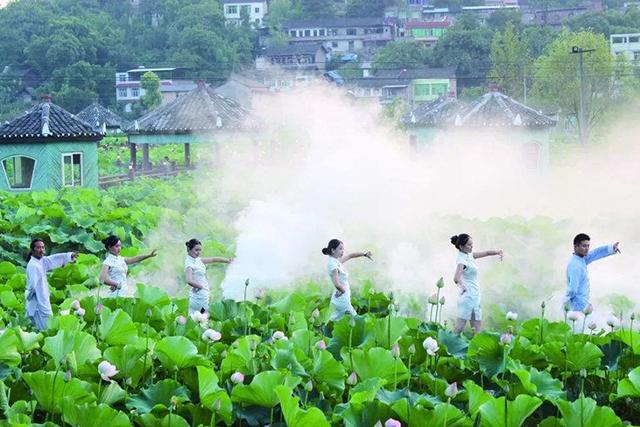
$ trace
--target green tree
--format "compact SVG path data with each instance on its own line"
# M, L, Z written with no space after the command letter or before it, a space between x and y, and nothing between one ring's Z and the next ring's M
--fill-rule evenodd
M512 24L508 22L504 31L495 33L491 46L490 56L492 67L488 75L489 79L500 87L503 92L512 97L522 100L524 96L527 74L530 62L527 52L527 47L520 35L516 33Z
M149 71L142 75L140 84L142 89L145 91L144 95L140 98L143 105L147 110L151 110L159 106L162 102L162 96L160 92L160 80L158 76L154 73Z
M384 0L348 0L346 8L346 16L353 17L376 17L383 16L385 7L387 2Z
M419 42L407 41L395 41L388 44L377 52L374 58L373 67L375 70L384 69L418 68L425 65L430 60L430 51Z
M534 78L533 93L540 102L559 107L564 114L575 119L579 127L580 89L578 55L571 53L574 46L595 51L584 54L585 121L582 125L587 138L592 130L602 119L615 102L619 103L632 93L634 88L634 81L630 77L630 64L622 58L617 59L611 54L608 40L602 35L587 31L571 32L564 30L548 49L546 53L536 60L534 67Z
M292 0L274 0L270 2L268 15L265 18L266 23L271 29L280 30L283 23L288 20L299 18L301 15L301 6L299 3Z
M336 6L332 0L299 0L301 8L301 12L304 19L325 18L336 17Z

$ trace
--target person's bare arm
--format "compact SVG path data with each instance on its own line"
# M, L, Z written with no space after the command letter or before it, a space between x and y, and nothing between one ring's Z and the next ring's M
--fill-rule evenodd
M461 295L465 293L466 292L466 288L462 282L461 279L464 268L464 264L458 264L456 268L456 270L454 274L454 282L460 289L460 293Z
M473 252L473 258L476 259L485 257L490 256L499 256L501 260L503 257L503 251L501 250L488 250L490 251Z
M100 282L110 287L112 291L114 291L120 288L121 286L122 285L113 281L108 278L108 274L110 267L107 265L103 265L100 273L99 280Z
M138 263L152 257L155 257L157 253L156 249L152 250L149 254L125 258L125 262L129 265Z
M192 287L197 291L204 288L204 287L193 280L193 270L191 267L187 267L185 271L186 281L188 285Z
M201 258L201 259L204 264L219 263L224 263L228 264L232 262L233 260L232 258L216 257L209 257L207 258Z
M346 292L346 287L340 282L338 269L337 268L332 271L331 276L332 281L337 290L336 295L338 297Z
M354 258L365 257L371 260L372 260L372 255L370 251L366 251L368 252L359 252L348 254L342 257L339 261L342 263L344 263Z

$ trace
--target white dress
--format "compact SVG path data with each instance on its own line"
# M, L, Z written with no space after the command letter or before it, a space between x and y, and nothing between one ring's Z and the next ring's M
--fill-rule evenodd
M478 269L472 253L466 253L459 251L456 262L456 266L461 264L465 267L463 270L461 279L462 283L466 290L459 298L457 306L457 317L466 320L475 320L480 321L482 317L481 308L481 303L478 280Z
M107 298L120 297L126 296L127 292L127 278L128 266L123 256L118 256L108 253L103 263L105 265L109 267L108 272L108 279L113 282L120 284L120 289L116 289L115 291L111 291L107 294Z
M62 266L72 261L72 252L47 256L43 256L40 260L32 256L26 267L27 283L25 293L26 314L38 330L46 330L48 319L52 314L50 299L49 285L47 279L47 273L48 271Z
M334 311L330 319L334 321L338 320L346 314L355 315L357 314L351 303L351 293L348 281L348 274L338 259L331 256L329 256L327 267L329 277L331 278L334 270L338 270L338 274L339 280L346 288L344 293L338 297L335 295L338 290L334 287L332 292L331 301Z
M192 280L203 287L202 289L198 289L191 287L189 294L189 309L190 313L203 309L208 312L210 289L206 274L206 267L200 257L194 258L189 255L187 255L185 259L185 273L188 267L192 269Z

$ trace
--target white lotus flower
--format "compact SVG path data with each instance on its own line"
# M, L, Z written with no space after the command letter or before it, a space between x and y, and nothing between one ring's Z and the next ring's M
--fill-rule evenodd
M81 308L78 308L78 309L74 311L74 314L79 317L83 317L85 314L85 309Z
M581 316L581 312L575 311L570 311L567 315L567 319L568 319L571 321L575 321L579 320Z
M98 366L98 371L103 380L108 381L119 372L114 365L105 360L103 360Z
M191 318L197 323L204 325L208 322L208 314L206 313L201 313L200 311L196 311L192 313L191 314Z
M237 384L242 384L244 381L244 375L240 372L235 372L235 373L231 375L230 379L232 383Z
M518 314L515 312L508 311L506 315L506 320L511 321L516 321L518 318Z
M454 383L449 384L447 388L445 390L445 395L448 397L455 397L455 396L458 392L457 382L452 382Z
M423 347L427 353L427 354L431 356L435 356L439 349L438 343L435 339L431 337L427 337L423 342Z
M70 306L70 309L77 310L81 308L80 302L78 300L73 300Z
M615 315L611 315L607 317L606 322L609 327L614 328L620 327L620 321Z
M212 329L208 329L204 331L202 335L202 339L205 341L214 342L219 341L222 337L221 333Z
M288 340L287 336L281 331L275 331L272 336L272 340L274 341L283 340Z

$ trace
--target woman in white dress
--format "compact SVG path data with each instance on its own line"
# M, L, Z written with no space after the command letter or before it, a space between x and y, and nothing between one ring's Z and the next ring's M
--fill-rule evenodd
M482 323L481 302L479 288L478 277L478 268L474 259L497 255L502 259L503 255L503 250L495 250L479 252L473 252L473 241L470 235L462 233L451 237L451 242L458 250L454 280L460 289L460 296L457 306L457 319L454 331L456 334L460 334L466 325L468 320L476 333L481 331Z
M202 246L201 242L196 239L192 239L186 242L187 252L185 259L185 268L186 282L191 288L189 295L189 313L191 314L198 311L203 313L208 311L209 301L210 289L206 274L206 265L213 263L224 263L228 264L233 261L230 258L214 257L201 258Z
M366 257L371 260L371 252L362 252L349 254L345 256L344 251L344 245L339 239L333 239L328 243L327 247L322 249L322 253L328 256L327 270L336 291L332 293L331 304L334 308L334 312L329 320L337 321L346 314L353 315L357 314L351 303L351 293L348 278L348 274L342 265L351 259L361 257Z
M120 255L122 247L120 239L116 235L111 235L102 241L107 251L107 255L104 261L99 280L102 283L110 287L110 291L107 297L121 297L127 295L127 280L128 266L142 261L155 256L157 252L155 249L148 254L125 258Z

